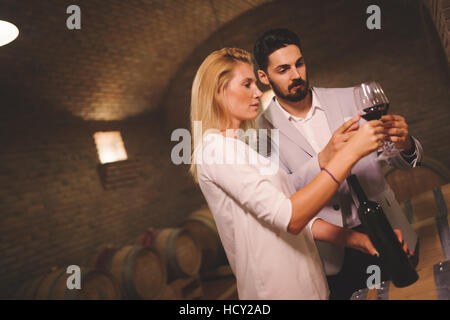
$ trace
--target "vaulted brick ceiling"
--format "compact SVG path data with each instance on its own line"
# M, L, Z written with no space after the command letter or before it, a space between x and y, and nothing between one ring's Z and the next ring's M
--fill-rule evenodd
M167 87L180 65L193 50L219 28L239 15L271 0L126 0L90 0L68 1L54 0L34 1L0 0L0 20L6 20L17 25L21 34L13 43L0 48L0 80L2 93L10 96L10 100L28 106L36 105L66 110L78 117L88 120L121 120L157 109ZM77 4L81 10L81 30L67 30L66 19L70 16L65 11L70 4Z

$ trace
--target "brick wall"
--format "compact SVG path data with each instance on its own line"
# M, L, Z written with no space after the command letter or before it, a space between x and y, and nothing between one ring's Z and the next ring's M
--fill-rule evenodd
M15 42L0 48L0 93L1 99L0 137L0 298L8 298L19 284L55 265L80 264L101 245L110 243L125 244L150 226L159 227L174 226L203 202L203 198L187 173L187 166L174 166L170 160L170 134L173 128L188 127L189 93L194 73L203 58L214 49L227 45L250 49L256 37L268 27L285 26L299 32L302 38L312 84L323 86L347 86L373 78L379 79L392 99L392 110L407 116L412 132L423 141L426 153L448 164L450 160L448 143L441 143L449 140L448 81L440 65L438 38L425 16L425 28L418 22L420 15L404 2L377 1L382 7L383 31L365 31L365 1L278 1L247 12L265 1L212 1L218 15L213 14L210 1L115 1L85 0L76 2L82 9L82 30L70 32L65 28L65 10L72 1L23 1L1 0L1 19L16 23L22 32ZM107 130L117 130L121 132L130 159L138 160L141 166L139 179L135 186L114 190L103 190L97 171L98 161L92 133ZM363 34L376 41L374 45L362 39ZM225 27L213 33L221 24Z
M127 1L113 0L65 0L27 1L1 0L0 5L1 19L15 23L21 31L18 39L1 50L0 77L19 73L28 76L15 79L8 76L7 82L14 87L21 86L24 94L39 92L39 99L84 119L99 120L118 120L138 115L144 111L157 109L170 79L187 55L221 25L248 10L268 0L237 1L183 0L131 0ZM66 19L70 16L66 12L67 6L77 4L81 10L81 30L67 30Z
M204 199L184 167L173 165L170 159L170 136L166 130L160 101L171 78L187 55L216 29L231 19L265 1L178 1L141 1L137 0L123 1L84 0L76 1L23 1L1 0L0 5L1 19L13 22L20 30L20 35L14 42L0 48L0 147L0 298L8 298L23 281L34 277L54 266L80 265L102 245L129 243L149 227L177 226L184 217L202 204ZM97 170L98 158L92 134L97 131L120 130L130 160L137 160L140 166L138 182L130 187L113 190L103 190ZM82 30L70 32L66 27L66 9L72 3L81 7Z
M447 60L450 66L450 0L424 0L424 3L432 19L435 26L443 47L447 56Z
M227 24L221 31L222 43L219 37L213 35L198 48L178 71L169 88L165 104L169 128L189 127L189 116L190 90L195 73L202 60L211 52L225 46L234 46L252 50L254 40L266 30L273 27L286 27L298 33L302 41L303 53L306 58L307 68L312 85L323 87L342 87L353 86L361 82L376 79L381 83L391 101L390 112L400 114L406 117L411 133L419 138L423 144L426 155L438 160L450 168L450 147L446 141L450 140L450 102L449 77L446 58L437 33L431 20L420 1L349 1L324 1L284 1L265 4L243 15ZM366 8L373 3L381 7L381 30L367 30L366 25Z
M162 128L160 115L154 114L135 120L115 122L84 122L68 117L66 122L61 120L65 116L40 110L33 113L27 113L28 121L21 118L2 127L2 151L0 155L0 251L2 255L0 262L0 290L3 298L10 296L10 291L23 281L42 273L52 266L80 265L102 245L109 244L123 245L129 243L149 227L166 227L179 225L183 218L203 203L203 198L192 182L184 168L174 166L170 160L169 138ZM139 161L140 176L133 186L111 190L104 190L97 171L98 157L92 134L97 131L119 130L122 135L129 159ZM61 119L57 124L46 121L45 117ZM4 107L15 107L11 102Z

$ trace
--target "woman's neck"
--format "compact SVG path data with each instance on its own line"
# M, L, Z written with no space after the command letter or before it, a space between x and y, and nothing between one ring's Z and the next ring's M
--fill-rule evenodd
M238 138L238 132L240 128L241 122L240 120L234 119L233 119L231 124L229 125L224 129L220 131L222 135L229 137L236 138Z
M220 131L223 136L234 138L238 138L238 132L239 128L237 129L232 128L228 128Z

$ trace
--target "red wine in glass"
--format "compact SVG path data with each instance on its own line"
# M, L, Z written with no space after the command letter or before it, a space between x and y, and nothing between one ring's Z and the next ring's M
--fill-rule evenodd
M383 104L378 104L364 109L362 110L361 115L366 121L377 120L379 120L382 116L387 114L389 106L389 103L381 103Z
M362 83L361 85L354 88L354 92L355 104L360 115L367 121L376 120L380 120L382 116L387 114L389 106L389 100L383 90L379 83L375 81ZM383 148L379 150L378 160L385 160L395 155L399 151L394 149L391 142L385 141Z

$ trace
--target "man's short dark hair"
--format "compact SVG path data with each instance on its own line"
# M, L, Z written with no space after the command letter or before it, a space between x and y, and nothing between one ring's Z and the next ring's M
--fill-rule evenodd
M268 64L268 59L269 55L279 49L287 46L292 44L297 46L301 51L301 46L299 38L295 33L287 29L271 29L264 33L256 42L253 49L253 54L260 70L266 71Z

